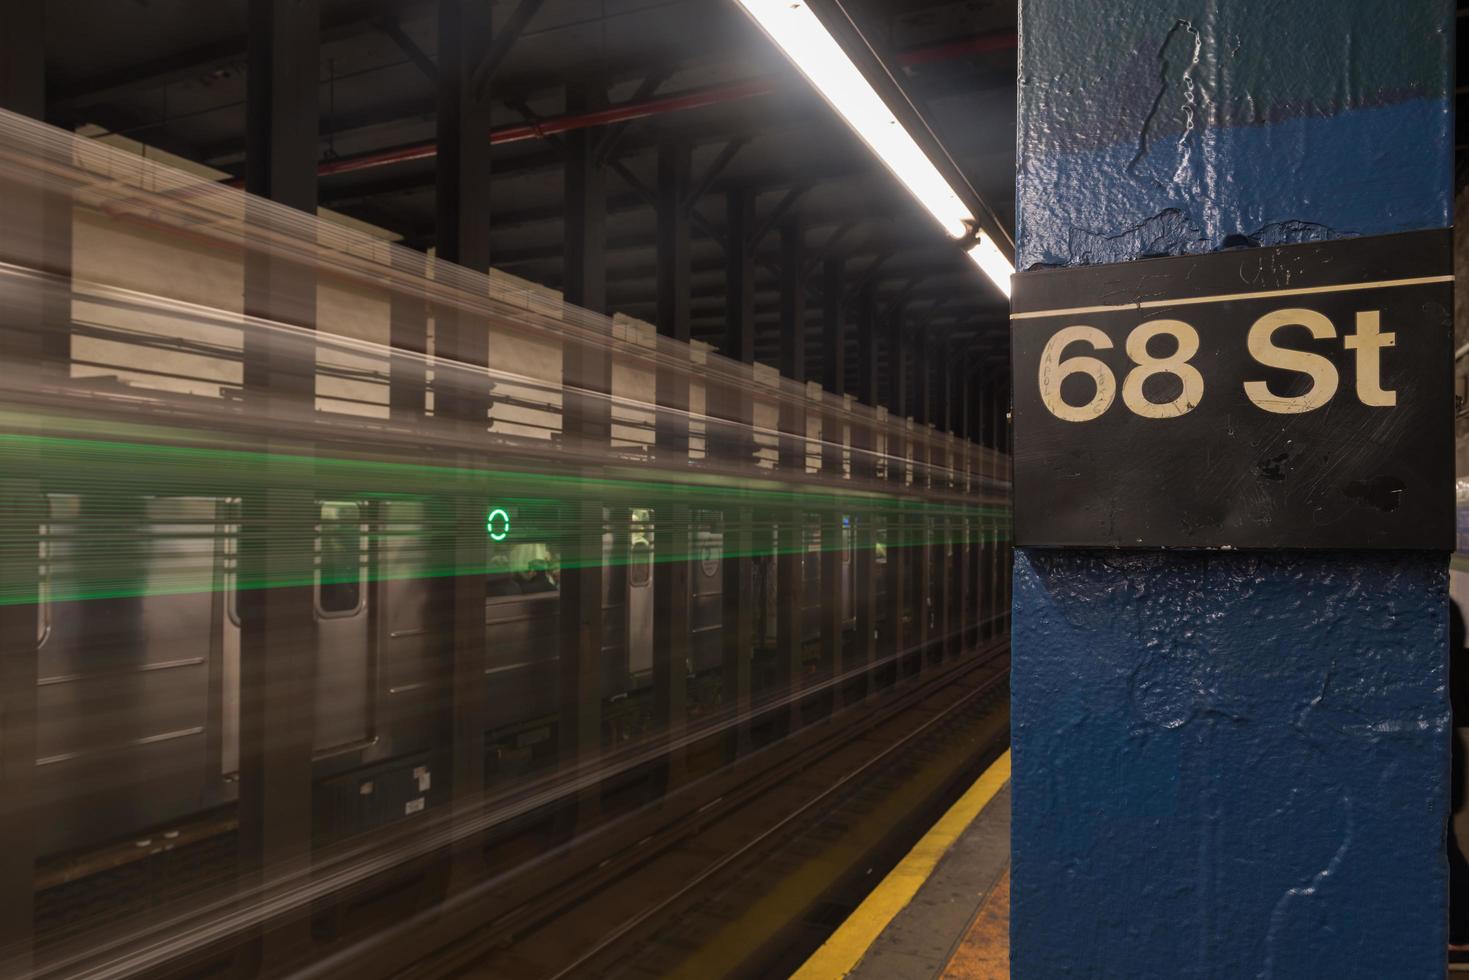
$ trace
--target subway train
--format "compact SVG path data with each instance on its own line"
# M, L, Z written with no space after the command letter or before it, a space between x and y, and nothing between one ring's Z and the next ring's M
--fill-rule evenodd
M219 582L218 590L50 601L50 592L69 595L92 550L85 495L48 492L40 538L43 592L36 610L39 648L37 776L45 818L38 823L42 853L57 853L139 833L235 800L240 748L240 615L236 571L240 501L228 498L157 496L136 500L135 523L107 544L127 551L142 579L164 582L184 565ZM316 531L313 600L317 639L314 752L322 837L347 836L419 810L430 796L437 734L431 724L432 655L426 646L434 580L425 566L423 504L403 501L321 500ZM495 507L486 539L485 621L489 637L484 670L488 783L554 765L558 692L558 574L554 547L535 537L534 525L520 507ZM646 697L653 667L652 575L657 537L647 509L604 515L602 693L611 704ZM687 670L694 686L721 668L722 515L707 512L696 519L697 556L688 592L691 632ZM801 558L803 643L819 640L820 530L812 527ZM778 579L772 556L752 561L764 645L774 646ZM844 629L854 630L851 528L844 528L840 562ZM340 798L372 801L343 812ZM77 806L75 787L87 786L86 806Z
M483 875L563 846L571 834L667 799L669 787L766 765L760 755L807 722L862 719L866 697L998 635L1009 487L1003 454L717 357L707 346L664 343L649 324L579 311L540 286L463 271L286 209L242 208L240 194L80 140L38 163L25 155L31 130L22 134L0 149L0 201L64 186L70 215L68 274L0 261L0 469L20 503L0 512L0 654L15 677L34 667L33 772L21 782L33 861L35 948L63 957L82 933L108 956L111 942L148 942L158 913L216 915L261 877L290 879L289 859L273 866L259 824L307 829L294 846L320 870L351 867L355 882L413 865L397 853L473 837L484 849ZM309 745L273 756L258 728L277 703L309 715ZM406 354L393 339L405 320L435 342L452 322L479 347L462 359L432 348ZM595 580L599 646L563 663L569 639L594 633L563 617ZM682 664L672 663L655 595L664 569L675 570ZM263 260L295 263L264 303L252 299L252 271ZM782 458L791 415L806 418L804 467ZM566 381L578 356L606 368L600 390ZM279 780L298 802L279 810L252 779ZM794 587L800 591L793 650L779 611ZM483 619L476 649L457 647L465 614ZM344 907L356 898L344 887L310 899ZM675 399L660 394L671 364L684 389ZM434 902L452 889L442 881L420 885ZM46 253L23 240L9 257ZM459 698L475 705L460 728Z

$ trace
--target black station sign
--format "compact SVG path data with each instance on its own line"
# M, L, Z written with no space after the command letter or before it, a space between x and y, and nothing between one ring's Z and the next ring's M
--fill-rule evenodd
M1015 540L1022 546L1217 548L1386 548L1452 550L1454 545L1453 377L1451 232L1438 230L1017 274L1013 282L1012 331Z

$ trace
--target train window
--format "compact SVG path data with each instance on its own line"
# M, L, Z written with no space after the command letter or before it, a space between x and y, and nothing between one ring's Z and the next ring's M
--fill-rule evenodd
M646 541L634 541L631 547L630 570L630 586L635 587L646 587L651 580L652 556L652 550Z
M527 511L520 507L506 506L497 508L504 517L505 533L497 533L501 525L498 516L487 536L486 572L486 598L496 598L558 592L560 567L559 554L553 546L529 537L546 524L534 508Z
M700 568L703 575L707 578L715 578L720 572L720 546L714 543L706 541L700 544L699 551Z
M361 505L349 502L323 502L321 506L317 600L319 614L326 616L349 616L361 609L363 596L362 569L363 536Z
M39 538L37 594L37 647L44 645L51 631L51 611L49 549L48 542L51 527L47 524L41 524Z
M235 628L240 627L238 578L239 550L239 527L241 504L240 498L227 498L221 502L219 514L223 522L221 529L222 543L222 570L226 617Z

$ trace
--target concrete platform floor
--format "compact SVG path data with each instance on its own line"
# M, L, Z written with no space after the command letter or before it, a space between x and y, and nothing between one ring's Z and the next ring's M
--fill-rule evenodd
M794 980L936 980L991 980L1008 977L1010 804L1008 752L974 784L794 976Z

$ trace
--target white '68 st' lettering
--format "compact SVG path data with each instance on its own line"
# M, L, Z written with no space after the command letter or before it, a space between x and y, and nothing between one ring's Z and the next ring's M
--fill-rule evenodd
M1159 319L1140 324L1128 333L1124 347L1133 365L1119 386L1123 404L1135 415L1151 419L1175 418L1188 414L1203 401L1206 385L1205 375L1191 362L1201 347L1198 329L1179 319ZM1255 379L1243 381L1243 392L1258 409L1275 414L1300 414L1326 406L1338 393L1341 380L1333 360L1319 353L1277 345L1276 334L1287 327L1303 327L1315 341L1338 339L1337 328L1325 314L1305 308L1284 308L1262 315L1250 326L1244 346L1254 363L1304 376L1310 384L1302 393L1282 394L1272 390L1269 381ZM1115 347L1109 335L1096 327L1078 324L1062 328L1049 339L1041 354L1037 381L1043 405L1057 418L1072 422L1087 422L1108 412L1120 391L1112 368L1099 358L1080 354L1062 358L1069 345L1083 342L1099 353ZM1392 408L1397 402L1396 392L1382 387L1382 349L1396 347L1396 333L1382 333L1380 310L1356 312L1355 332L1340 338L1344 349L1354 352L1355 396L1363 406ZM1061 383L1072 374L1086 374L1094 383L1093 395L1085 404L1073 405L1061 398ZM1145 396L1143 388L1149 376L1171 374L1180 381L1179 394L1171 400L1157 403ZM1164 334L1176 344L1172 352L1159 357L1149 350L1149 342Z
M1248 337L1248 351L1258 364L1296 372L1309 376L1312 380L1312 387L1301 395L1285 396L1273 394L1264 381L1244 382L1245 393L1255 405L1269 412L1281 414L1303 413L1320 407L1332 398L1339 386L1339 375L1329 359L1317 354L1277 347L1273 343L1274 333L1287 326L1304 326L1317 339L1335 338L1337 332L1328 318L1317 312L1305 309L1281 309L1262 316L1251 327Z

